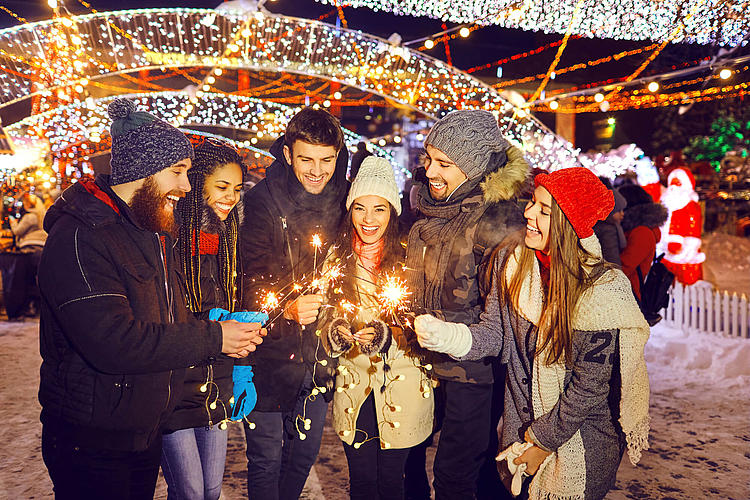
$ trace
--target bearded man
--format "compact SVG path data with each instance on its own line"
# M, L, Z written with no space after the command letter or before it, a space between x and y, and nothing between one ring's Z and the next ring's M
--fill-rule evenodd
M66 190L45 217L44 226L49 235L41 260L38 279L42 300L40 324L40 350L42 359L39 399L42 406L42 455L53 483L56 499L106 498L111 499L153 498L161 453L161 426L179 400L185 367L212 362L220 353L244 357L260 343L264 332L257 323L197 321L186 307L185 289L173 261L171 236L175 225L173 213L177 201L190 189L187 173L193 157L192 146L182 132L149 114L135 111L133 102L118 98L110 104L112 147L111 174L79 182Z

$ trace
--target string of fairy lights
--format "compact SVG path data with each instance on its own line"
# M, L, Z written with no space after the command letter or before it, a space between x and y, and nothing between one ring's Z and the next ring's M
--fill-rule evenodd
M377 12L388 12L399 15L423 16L461 24L465 23L494 24L502 27L549 33L565 33L570 25L578 0L560 0L556 2L534 2L530 0L466 0L459 2L448 0L348 0L347 4L354 8L367 8ZM651 40L662 41L669 38L673 28L686 14L686 6L692 3L681 0L586 0L581 7L581 18L574 28L573 34L594 38L607 38L627 40ZM741 0L709 0L702 5L685 25L685 30L673 40L678 43L683 41L704 44L715 42L721 45L736 45L747 35L750 21L746 15L747 3ZM316 0L321 3L335 5L338 0Z

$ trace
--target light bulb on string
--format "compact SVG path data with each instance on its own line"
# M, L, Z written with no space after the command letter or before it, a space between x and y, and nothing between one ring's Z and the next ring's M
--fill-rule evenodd
M427 50L434 48L435 44L433 40L429 39L425 41L424 46Z
M653 81L649 83L647 87L648 91L654 93L658 91L660 87L659 83L655 81Z
M722 80L726 80L730 78L732 75L732 70L727 68L725 68L721 70L720 69L719 76Z
M465 27L462 27L459 31L459 35L464 38L468 37L470 33L470 32L469 28Z

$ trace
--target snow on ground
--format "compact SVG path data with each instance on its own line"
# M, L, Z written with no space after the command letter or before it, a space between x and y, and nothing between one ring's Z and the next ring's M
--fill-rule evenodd
M689 500L703 498L750 499L750 340L697 334L687 334L658 324L653 330L645 351L651 385L651 421L650 447L637 467L633 467L625 457L618 472L617 489L610 492L607 498L612 500L650 498Z
M703 265L704 279L710 282L718 289L750 296L750 239L721 233L712 233L704 236L702 242L702 250L706 255L706 260Z
M639 467L633 467L625 457L619 471L616 489L609 493L607 500L640 499L692 500L705 498L728 499L750 499L750 340L693 334L689 335L657 325L652 331L646 354L652 390L651 399L652 432L650 437L651 449L645 452ZM38 322L28 321L24 323L0 322L0 420L6 424L0 427L0 440L3 444L3 458L0 462L0 498L19 499L52 498L51 485L41 457L40 446L41 426L38 419L40 409L37 399L40 358L38 352ZM338 500L347 498L347 467L340 441L328 426L319 457L303 494L302 499ZM224 485L224 497L228 500L246 498L244 444L241 427L235 425L230 427L230 439ZM164 482L160 478L155 499L166 499Z

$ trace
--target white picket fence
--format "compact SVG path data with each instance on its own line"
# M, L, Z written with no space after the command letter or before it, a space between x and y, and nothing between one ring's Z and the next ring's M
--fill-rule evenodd
M729 294L728 292L716 290L706 283L700 283L690 286L684 286L677 282L670 290L670 301L668 307L661 312L666 325L686 331L693 331L744 338L750 338L750 326L748 322L750 310L750 303L746 295Z

